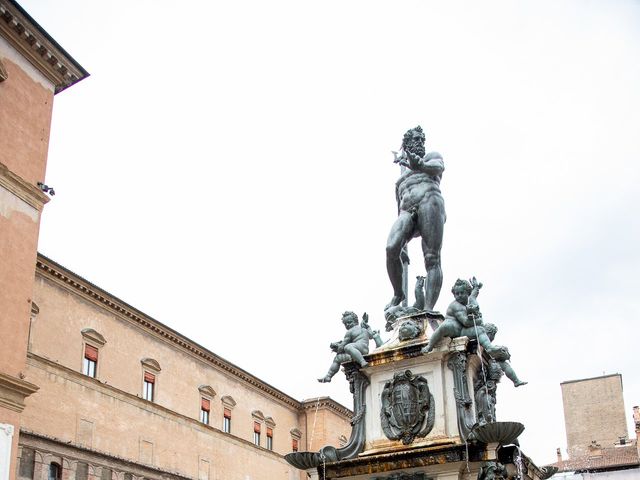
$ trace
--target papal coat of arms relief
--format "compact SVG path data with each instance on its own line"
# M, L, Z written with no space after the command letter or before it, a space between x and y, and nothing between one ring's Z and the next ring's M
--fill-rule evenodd
M393 380L386 382L381 395L381 411L380 415L382 429L389 440L402 440L403 444L407 445L413 442L416 437L425 437L433 428L435 416L434 396L430 393L427 380L421 376L414 376L410 369L406 371L394 374Z

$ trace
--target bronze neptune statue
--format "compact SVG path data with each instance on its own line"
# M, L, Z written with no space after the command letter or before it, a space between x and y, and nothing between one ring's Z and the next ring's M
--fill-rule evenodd
M419 126L406 132L404 136L400 153L394 152L395 162L404 167L402 175L396 183L396 196L398 207L398 216L389 233L386 250L387 258L387 270L393 289L393 296L386 308L399 305L407 298L403 288L403 258L406 258L406 246L412 238L421 237L424 260L427 274L425 304L426 310L433 310L442 286L442 274L440 257L443 235L443 229L446 217L444 203L439 186L444 167L442 156L435 152L425 153L425 134Z

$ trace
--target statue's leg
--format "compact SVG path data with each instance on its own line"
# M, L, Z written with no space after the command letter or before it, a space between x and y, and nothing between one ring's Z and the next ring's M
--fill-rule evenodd
M518 378L516 373L508 361L501 361L499 363L506 376L512 381L515 387L519 387L519 386L527 384L529 382L522 381Z
M330 382L333 376L339 371L341 363L338 355L337 354L329 368L328 372L325 376L318 379L318 381L322 383L326 383Z
M411 214L402 210L392 227L388 237L386 250L387 262L387 269L390 281L393 288L393 298L386 308L398 305L405 299L406 295L403 289L403 271L401 257L401 253L403 248L411 238L414 227L414 223Z
M344 347L344 351L350 355L351 359L357 363L362 367L369 365L364 358L362 353L352 344L348 344Z
M427 275L425 287L425 308L432 311L438 299L442 284L443 278L441 266L441 251L445 218L444 202L441 196L437 195L432 195L421 203L418 212L418 226L422 239L422 243L423 253Z
M460 335L461 327L456 321L447 319L434 331L434 333L429 340L428 344L422 349L422 353L427 353L433 350L434 347L445 337L454 338Z
M489 352L494 348L491 342L484 329L485 328L478 327L477 332L477 338L478 342L483 348Z

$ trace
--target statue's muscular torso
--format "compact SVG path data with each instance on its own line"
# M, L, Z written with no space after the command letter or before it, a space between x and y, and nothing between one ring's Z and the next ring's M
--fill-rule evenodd
M441 198L441 192L439 186L441 178L441 174L433 175L417 170L407 169L407 171L400 177L396 183L396 190L399 210L410 212L417 207L424 201L434 196ZM434 159L441 159L442 157L437 152L431 152L424 157L424 162Z

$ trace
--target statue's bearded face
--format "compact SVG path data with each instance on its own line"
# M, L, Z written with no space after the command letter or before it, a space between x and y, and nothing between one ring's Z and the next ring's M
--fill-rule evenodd
M419 156L420 158L424 157L426 152L425 147L425 136L421 129L410 129L405 135L403 141L403 149L408 152L412 153Z

